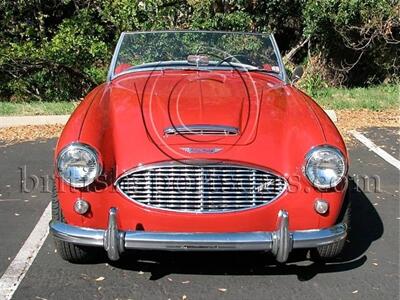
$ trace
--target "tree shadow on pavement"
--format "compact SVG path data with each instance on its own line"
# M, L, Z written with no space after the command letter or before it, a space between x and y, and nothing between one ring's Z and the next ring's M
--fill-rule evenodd
M308 251L294 250L291 254L286 264L278 264L270 253L250 252L174 252L152 251L126 251L118 262L108 262L114 267L126 270L151 272L151 280L156 280L173 273L178 274L231 275L296 275L300 281L307 281L322 273L342 272L354 269L363 265L367 260L366 252L372 242L380 238L383 233L383 224L376 210L364 193L358 187L351 178L348 186L352 204L352 221L348 241L341 256L328 262L314 262L309 260Z

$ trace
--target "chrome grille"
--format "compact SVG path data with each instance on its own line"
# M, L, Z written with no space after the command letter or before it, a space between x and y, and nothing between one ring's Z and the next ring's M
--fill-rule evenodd
M144 205L157 208L185 212L203 213L208 212L223 212L254 208L268 203L280 196L286 188L286 181L282 178L269 172L258 169L238 165L216 164L201 164L197 165L176 163L174 162L148 166L140 168L121 177L117 182L118 189L130 199Z

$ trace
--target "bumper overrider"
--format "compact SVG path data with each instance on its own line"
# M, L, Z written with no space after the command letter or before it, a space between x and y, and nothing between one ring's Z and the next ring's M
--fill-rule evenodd
M104 247L110 260L118 260L125 249L150 250L193 251L270 251L275 255L277 262L286 262L292 249L303 248L313 248L334 243L345 238L347 234L347 228L345 224L338 224L330 228L298 231L289 231L289 216L286 211L280 210L277 217L277 230L272 232L214 233L190 233L170 232L120 231L117 226L117 212L116 208L110 208L109 213L108 229L104 230L79 227L56 221L50 221L50 231L55 239L79 245Z

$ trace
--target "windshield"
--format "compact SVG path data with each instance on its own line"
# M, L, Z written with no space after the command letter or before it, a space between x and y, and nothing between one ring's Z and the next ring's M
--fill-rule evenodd
M159 70L180 69L209 70L231 70L265 72L284 80L285 76L282 60L272 35L264 34L225 32L187 31L159 31L150 32L122 33L115 51L110 68L108 77L109 81L120 75L132 72Z

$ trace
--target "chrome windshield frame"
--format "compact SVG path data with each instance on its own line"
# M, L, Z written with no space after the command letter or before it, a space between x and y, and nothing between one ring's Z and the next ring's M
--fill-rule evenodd
M120 76L131 72L131 71L114 74L118 56L124 38L126 34L131 34L170 33L210 33L231 34L254 35L268 35L274 50L276 56L280 71L279 73L276 73L277 77L286 83L289 83L289 80L285 70L284 64L277 44L273 34L271 33L260 33L246 32L224 31L218 31L196 30L164 30L160 31L148 31L126 32L122 32L119 38L112 57L107 76L107 82L109 82L116 78ZM132 72L137 71L139 70L133 70Z

